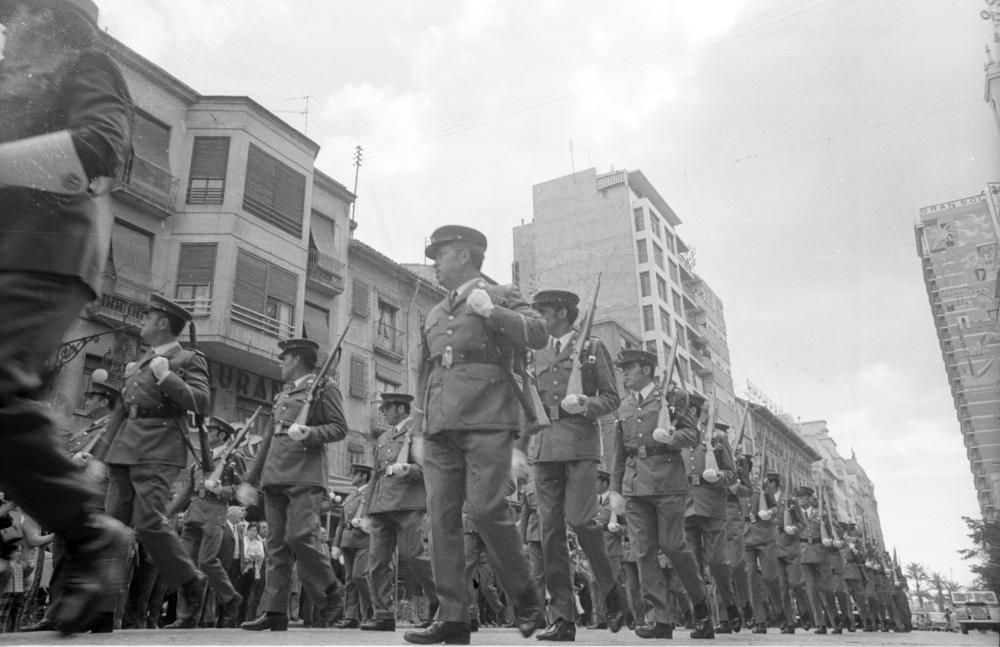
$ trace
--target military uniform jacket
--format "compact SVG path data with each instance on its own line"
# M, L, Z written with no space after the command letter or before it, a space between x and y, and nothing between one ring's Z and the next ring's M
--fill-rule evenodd
M203 355L197 351L185 349L176 343L162 355L167 358L171 373L159 385L149 365L154 355L148 355L126 375L121 404L115 408L108 423L108 428L93 453L96 458L113 465L164 464L182 468L186 466L188 450L184 437L188 435L187 412L203 413L207 410L210 394L207 364Z
M168 509L168 516L186 508L184 522L224 522L228 506L235 500L235 492L245 473L246 465L242 458L234 452L227 459L220 477L221 489L217 494L204 489L204 473L197 463L192 464L178 493Z
M594 519L603 529L603 534L605 541L605 547L609 558L624 558L622 540L622 536L625 530L621 523L622 519L616 520L619 525L619 529L613 532L608 529L608 525L611 520L612 512L608 495L598 495L598 512Z
M306 438L300 441L292 440L287 434L288 427L293 424L306 401L307 391L316 379L316 374L310 374L297 386L290 384L276 396L272 411L275 432L262 469L260 483L261 487L287 485L309 485L327 488L327 458L325 444L346 438L347 428L340 391L331 380L327 380L325 386L319 390L309 412L306 423L310 430Z
M421 369L418 388L424 411L424 430L428 435L447 430L518 430L521 407L504 374L504 366L511 366L512 361L521 361L526 348L542 348L548 341L546 325L541 316L526 303L514 285L494 286L480 280L464 287L453 302L447 297L429 312L423 330ZM487 320L476 314L468 306L466 298L477 287L487 291L495 307ZM499 354L490 337L499 345Z
M788 499L786 494L782 489L778 497L778 511L774 518L777 531L777 557L788 560L793 560L800 556L800 533L803 526L800 513L794 502ZM784 524L785 510L787 506L791 506L791 516L796 532L787 534Z
M830 566L833 573L836 574L843 574L845 567L845 562L841 553L841 549L832 546L825 549L827 554L827 561Z
M379 438L375 451L375 461L373 479L368 488L369 492L367 505L369 514L373 514L399 511L426 510L426 491L424 485L422 467L409 461L409 456L399 456L412 424L412 419L408 418L392 429L383 433ZM406 475L386 475L386 467L398 462L410 464L410 472Z
M95 51L72 52L59 61L43 61L31 66L0 60L0 144L68 129L85 171L90 178L117 176L130 154L133 122L132 100L118 66L107 55ZM21 187L0 187L0 271L39 272L77 277L96 295L107 254L113 221L109 210L98 215L94 199L89 195L63 195Z
M111 415L106 415L93 421L84 429L78 433L73 435L66 443L65 448L67 453L72 456L83 450L88 443L93 439L95 435L103 432L106 428Z
M749 521L744 528L744 545L750 547L765 547L776 542L779 507L770 494L765 494L765 505L771 512L771 519L763 520L758 517L760 506L761 491L759 489L752 492L749 503Z
M802 564L825 564L828 560L828 549L821 544L821 527L822 521L817 508L802 509L802 528L799 533L800 543L800 555Z
M533 359L539 395L549 414L552 425L543 432L532 437L528 454L537 462L555 462L581 460L600 460L602 454L599 418L616 410L619 405L616 380L610 355L598 338L591 338L587 354L595 360L582 368L584 393L588 397L585 412L573 416L561 408L573 363L573 355L578 352L579 332L570 341L558 354L549 346L533 352Z
M691 487L684 516L700 516L715 519L727 519L727 511L726 498L729 486L734 485L738 479L729 443L724 434L716 433L715 438L716 447L714 451L720 478L716 483L710 483L703 478L706 463L707 441L703 440L693 447L683 449L682 454Z
M841 549L844 563L844 580L864 580L864 573L863 569L864 563L864 555L863 551L855 550L848 545Z
M344 548L357 549L365 549L369 547L369 535L359 528L355 528L352 524L353 519L362 513L370 488L366 486L349 495L344 501L341 519L334 534L334 545Z
M660 387L656 387L638 404L633 397L624 398L618 412L618 428L615 439L614 466L612 472L611 489L617 491L626 496L649 496L686 494L689 490L686 466L681 455L681 449L695 445L700 437L695 422L686 409L674 417L675 430L672 444L666 445L653 439L653 432L656 428L662 400Z

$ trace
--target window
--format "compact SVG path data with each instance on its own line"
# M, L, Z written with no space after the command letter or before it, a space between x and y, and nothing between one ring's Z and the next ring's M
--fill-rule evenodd
M671 345L665 341L662 343L664 355L664 362L667 362L669 359L671 351ZM669 369L669 366L664 368Z
M657 274L657 288L658 294L661 300L665 303L669 301L667 286L665 279L661 276Z
M356 442L349 442L347 447L348 467L347 472L351 471L351 465L365 463L365 449L364 445Z
M656 354L656 343L653 339L645 342L645 350L651 353Z
M644 226L644 215L642 207L633 210L634 216L634 221L635 231L643 231L645 227Z
M677 345L681 348L687 348L685 329L683 325L679 321L675 321L675 340Z
M294 337L294 304L297 299L297 276L292 273L239 249L237 260L236 276L233 294L233 312L234 320L269 334L281 337Z
M349 388L349 395L357 399L366 400L368 396L368 380L367 361L365 357L352 353L350 365Z
M672 291L673 306L676 313L678 317L683 316L683 310L681 298L679 294L675 291Z
M669 252L676 254L676 247L675 238L673 234L668 230L664 227L664 232L667 244L667 248L671 251Z
M658 216L654 212L650 212L650 219L651 229L653 233L656 238L661 238L660 228L660 224Z
M378 319L376 327L376 348L388 351L401 357L404 353L403 342L403 334L397 322L398 318L398 306L379 297L378 302Z
M170 128L144 112L137 110L135 114L135 120L133 136L133 145L136 156L162 170L169 170L169 152Z
M641 296L646 297L651 296L651 285L649 272L641 272L640 275L640 280Z
M190 175L186 200L187 204L223 204L230 138L226 137L194 137Z
M213 279L217 247L215 243L209 244L182 244L179 257L178 270L175 292L175 298L179 304L185 307L196 316L206 316L210 313Z
M152 244L153 238L151 234L135 228L121 221L116 220L113 225L110 258L111 262L106 269L106 274L110 274L114 293L137 302L146 303L151 290Z
M305 302L304 307L304 326L306 335L308 338L318 342L322 348L329 346L330 342L329 310L309 302Z
M654 318L653 309L652 305L643 305L643 314L644 330L649 331L655 330L655 323Z
M352 280L352 313L366 320L369 316L369 311L370 287L366 282L359 279Z
M637 249L638 263L642 264L648 262L648 254L647 247L645 239L641 239L637 241Z
M653 245L653 252L655 264L661 269L665 269L664 263L663 250L658 244L654 242Z
M246 184L243 201L243 208L292 235L301 236L303 223L305 188L306 179L304 175L293 170L288 166L251 144L248 152Z
M672 260L668 260L669 268L669 273L670 277L675 283L680 284L678 265Z
M669 335L671 330L670 325L670 316L666 310L662 306L659 310L661 325L661 330Z

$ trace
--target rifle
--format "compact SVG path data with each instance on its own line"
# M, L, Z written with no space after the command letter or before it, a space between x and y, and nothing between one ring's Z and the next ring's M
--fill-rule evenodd
M737 454L742 454L742 447L745 433L746 425L749 419L750 407L750 403L747 399L744 409L739 429L738 436L735 448Z
M667 396L673 377L677 361L677 348L678 344L675 343L670 351L664 371L661 387L661 405L658 417L657 427L666 430L672 429L672 422L670 416L670 408ZM683 384L683 376L681 373L681 380Z
M566 394L584 394L582 374L584 364L592 364L596 362L595 356L589 353L590 345L590 338L596 311L597 299L601 281L601 273L598 273L591 301L591 306L580 326L580 332L577 338L578 342L577 350L572 357L572 368L567 383Z
M317 373L316 378L310 386L306 395L306 400L295 420L295 424L305 425L312 405L320 391L326 385L326 377L339 363L342 352L342 345L353 321L353 313L349 319L333 350ZM265 432L259 452L249 473L244 477L244 482L254 486L258 483L274 436L275 426L271 425Z
M226 462L231 455L235 452L248 436L253 427L254 422L263 409L263 405L259 405L244 426L234 437L224 444L218 457L218 461L210 475L204 480L208 481L220 481Z
M205 415L201 412L194 412L195 425L198 431L200 455L200 460L203 473L209 473L212 468L212 453L208 439L208 434L205 422ZM197 348L197 340L194 322L189 323L189 332L190 346L193 351ZM187 426L183 425L182 431Z
M721 476L717 458L715 452L716 448L714 438L714 429L716 413L716 391L713 383L712 394L708 409L708 418L706 424L706 435L704 439L706 451L705 456L705 468L702 474L702 478L709 483L714 483L718 481Z

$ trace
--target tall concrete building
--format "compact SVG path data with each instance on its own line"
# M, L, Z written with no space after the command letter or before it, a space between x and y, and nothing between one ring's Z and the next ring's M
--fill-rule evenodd
M614 355L623 347L638 345L658 355L661 367L676 344L680 370L687 385L703 395L716 393L718 417L735 427L737 420L722 302L693 268L693 253L677 232L681 220L642 172L622 170L599 174L592 168L533 186L533 221L514 228L513 280L528 297L540 289L559 288L575 291L585 301L591 297L597 274L602 276L594 329Z
M987 195L983 194L924 207L919 210L920 223L915 227L916 243L933 318L957 415L961 436L966 448L978 500L984 517L1000 520L1000 320L1000 259L998 255L1000 227Z

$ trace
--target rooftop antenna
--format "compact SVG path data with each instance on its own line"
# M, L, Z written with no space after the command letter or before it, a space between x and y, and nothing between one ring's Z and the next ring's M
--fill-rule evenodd
M363 156L363 147L360 145L356 145L353 158L355 169L354 184L353 191L355 198L351 206L351 221L352 227L356 225L355 214L359 171L362 164Z
M273 111L276 113L286 113L304 115L304 123L303 134L308 134L308 125L309 103L313 97L309 95L304 96L283 98L286 101L290 101L303 100L305 105L303 110L289 110Z

